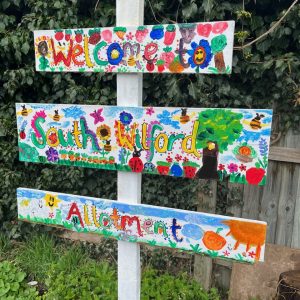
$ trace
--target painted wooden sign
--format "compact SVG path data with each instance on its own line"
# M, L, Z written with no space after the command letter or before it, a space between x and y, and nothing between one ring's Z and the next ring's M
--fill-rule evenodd
M46 104L16 104L20 161L37 162L123 171L148 173L190 178L215 179L221 179L229 174L231 182L265 185L268 160L269 141L271 125L272 110L237 109L167 108L163 107L157 108L72 105Z
M221 257L246 262L263 261L266 235L266 222L234 218L230 217L147 205L139 205L122 203L115 201L29 189L19 188L17 192L18 204L18 218L22 220L56 226L61 226L70 230L87 233L91 232L125 241L146 243L150 245L169 247L206 254L213 257Z
M186 73L231 73L234 35L234 21L220 21L207 23L177 24L131 27L92 28L82 29L46 30L34 32L36 71L50 71L61 72L65 71L86 72L133 72Z

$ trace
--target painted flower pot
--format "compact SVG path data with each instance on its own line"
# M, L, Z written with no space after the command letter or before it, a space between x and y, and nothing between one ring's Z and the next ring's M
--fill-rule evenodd
M163 161L158 161L157 164L157 172L158 170L159 174L164 175L168 175L169 173L170 167L170 163Z
M174 163L171 168L170 171L172 176L179 177L181 177L183 173L183 170L178 163Z

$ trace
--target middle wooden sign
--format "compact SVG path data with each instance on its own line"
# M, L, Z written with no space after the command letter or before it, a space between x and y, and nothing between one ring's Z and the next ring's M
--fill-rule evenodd
M123 171L168 175L179 177L211 179L221 179L225 176L230 175L230 181L234 182L263 185L265 183L268 159L269 142L271 127L272 110L199 108L129 107L51 104L16 104L20 161L37 162Z

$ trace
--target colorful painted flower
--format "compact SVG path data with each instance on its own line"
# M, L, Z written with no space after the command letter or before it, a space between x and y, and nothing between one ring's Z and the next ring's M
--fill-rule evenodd
M97 136L102 140L109 140L111 136L111 131L110 127L104 124L103 124L97 128Z
M230 252L226 250L224 251L223 252L224 256L229 256L230 254Z
M124 111L120 113L120 121L123 123L121 124L128 125L132 122L133 116L131 114Z
M50 146L49 150L46 151L47 159L50 162L56 162L59 158L58 151L51 147Z
M246 171L246 166L242 164L239 166L240 171Z
M113 72L113 69L116 67L114 66L108 65L105 69L106 72Z
M108 47L107 52L107 56L108 60L111 65L118 65L121 61L124 55L124 53L122 49L118 43L113 43Z
M196 71L199 72L199 67L202 69L206 68L209 64L211 60L213 55L212 56L211 48L207 40L202 39L201 41L200 39L199 46L197 43L193 42L191 44L192 49L187 51L187 53L191 56L188 60L192 68L193 68L197 67Z
M182 156L178 154L175 156L175 159L178 163L182 158Z
M132 40L134 36L132 33L133 32L129 32L126 36L127 40Z
M49 213L49 218L54 218L54 213L52 212Z
M223 164L219 164L218 169L221 171L225 170L225 165Z
M248 256L252 258L254 258L256 255L257 254L253 251L249 252L248 251Z
M153 107L148 107L150 108L146 108L146 114L151 116L154 112L154 111Z
M166 159L167 162L171 163L173 160L169 155Z
M239 171L238 170L238 165L233 163L231 163L227 166L231 174L232 173Z
M190 160L186 157L184 157L183 162L185 163L189 161Z

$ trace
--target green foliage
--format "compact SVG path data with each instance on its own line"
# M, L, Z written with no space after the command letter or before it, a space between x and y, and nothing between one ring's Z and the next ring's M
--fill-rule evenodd
M116 272L111 268L107 262L102 262L98 263L92 260L89 260L84 263L75 264L69 267L73 269L68 272L60 267L58 262L58 268L53 268L46 282L47 287L48 285L48 291L42 298L51 300L58 299L87 299L85 300L94 299L103 299L112 300L117 299L117 287Z
M180 274L176 277L168 274L163 274L159 275L157 270L151 269L147 269L143 271L141 300L171 300L175 299L190 300L198 299L196 300L221 300L216 290L212 289L209 293L205 292L197 282L193 281L185 274Z
M17 264L24 270L28 273L31 278L38 281L46 278L49 270L52 265L58 262L60 255L59 249L55 246L55 242L50 235L43 234L41 235L37 235L27 241L18 249L18 253L16 259Z
M35 289L30 287L26 282L25 278L26 274L19 269L10 262L8 261L2 261L0 264L0 298L3 300L27 300L36 299L37 293Z
M237 113L230 111L221 109L217 110L208 109L199 113L198 122L199 120L199 129L198 127L196 146L198 148L207 148L207 142L210 141L217 143L219 150L221 153L239 137L242 131L243 127L240 121L243 117L242 114ZM226 133L225 138L224 133Z

